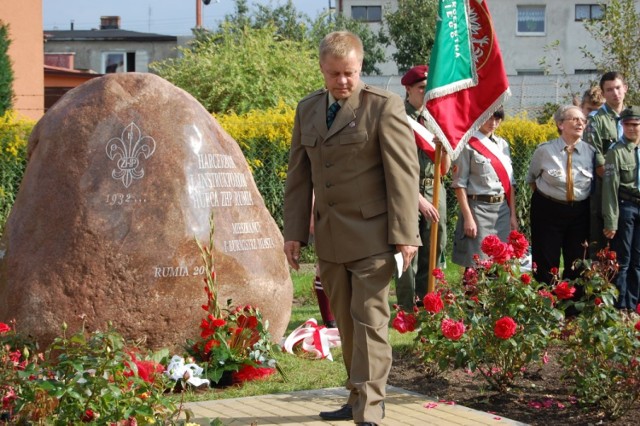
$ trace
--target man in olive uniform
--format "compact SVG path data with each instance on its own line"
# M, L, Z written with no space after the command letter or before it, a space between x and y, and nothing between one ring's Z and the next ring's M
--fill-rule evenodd
M595 258L597 251L605 247L607 242L602 233L603 221L601 208L602 204L602 179L604 172L605 156L610 146L622 136L622 127L617 119L624 108L624 102L627 86L623 75L618 72L607 72L602 76L599 84L605 101L595 114L589 116L589 122L585 134L585 140L596 149L595 162L596 177L595 181L595 191L591 198L590 239L590 249L591 257Z
M361 40L354 33L339 31L328 34L320 44L320 68L326 87L311 94L299 102L295 115L284 200L284 251L290 266L297 270L301 245L309 240L310 214L314 217L315 242L321 279L339 330L348 377L346 385L349 393L346 403L338 410L321 412L319 416L328 421L353 419L359 426L380 425L384 412L383 402L393 354L388 339L390 312L388 301L389 285L396 267L395 253L399 253L404 270L409 265L420 243L416 213L418 177L418 162L410 128L400 96L366 85L359 80L364 54ZM312 194L315 194L315 205L311 213Z
M419 306L426 294L430 268L429 262L431 245L430 240L431 227L434 222L438 224L437 252L436 256L437 262L436 267L441 267L444 263L444 256L447 237L446 232L446 194L444 185L440 185L438 207L432 204L433 196L435 164L434 166L435 145L426 139L433 140L433 136L424 127L425 117L424 95L428 70L428 65L417 65L410 69L401 79L401 84L406 88L405 108L409 121L414 129L414 133L420 167L419 194L419 203L418 207L420 236L423 244L418 250L418 254L414 259L410 268L400 278L396 278L396 292L398 303L405 310L412 310L417 296ZM447 174L451 161L444 150L441 161L441 175Z
M606 155L605 173L603 179L602 208L604 223L603 233L608 239L612 239L612 245L617 255L619 270L616 280L616 285L620 292L616 306L621 309L635 311L640 297L640 172L639 168L640 154L640 107L633 106L622 111L619 120L623 128L623 137L610 148Z

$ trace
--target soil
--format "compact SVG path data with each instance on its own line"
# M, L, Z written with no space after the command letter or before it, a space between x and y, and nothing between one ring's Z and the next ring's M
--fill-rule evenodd
M525 373L523 378L518 380L508 394L500 394L491 390L488 384L479 373L473 374L460 370L448 371L435 378L426 366L409 353L398 353L394 351L394 362L389 377L388 384L425 395L441 403L454 403L532 425L554 426L559 425L596 425L635 426L639 424L640 412L640 403L636 403L633 408L621 418L614 421L605 419L603 413L593 407L587 408L579 406L569 392L569 385L562 377L562 368L557 361L559 349L551 349L549 353L550 361L539 369Z

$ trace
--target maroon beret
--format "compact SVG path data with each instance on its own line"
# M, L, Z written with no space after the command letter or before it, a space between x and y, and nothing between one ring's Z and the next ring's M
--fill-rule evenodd
M401 80L401 84L404 86L410 86L416 83L427 79L428 67L427 65L418 65L413 67L408 71L404 75Z

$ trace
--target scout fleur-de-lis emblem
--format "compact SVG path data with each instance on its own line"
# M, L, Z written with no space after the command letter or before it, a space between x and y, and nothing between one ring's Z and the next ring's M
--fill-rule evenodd
M112 172L112 177L117 180L122 180L124 187L128 188L134 179L141 179L144 175L144 170L140 163L140 157L147 159L154 153L156 146L155 140L149 136L143 136L139 127L132 121L123 131L120 138L113 138L109 140L106 146L106 153L109 159L113 160L117 160L116 167Z

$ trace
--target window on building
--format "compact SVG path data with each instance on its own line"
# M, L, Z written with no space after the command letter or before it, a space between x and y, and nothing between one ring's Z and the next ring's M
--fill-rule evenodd
M382 18L382 6L351 6L351 15L352 19L365 22L381 22Z
M520 70L516 70L518 76L535 76L544 75L544 70L538 69L518 69Z
M545 33L545 5L527 5L525 6L517 6L517 34L522 35L541 35Z
M604 6L599 4L575 4L575 21L592 20L599 20L603 18L604 12Z
M103 52L103 67L102 72L106 74L107 73L135 72L135 52Z

